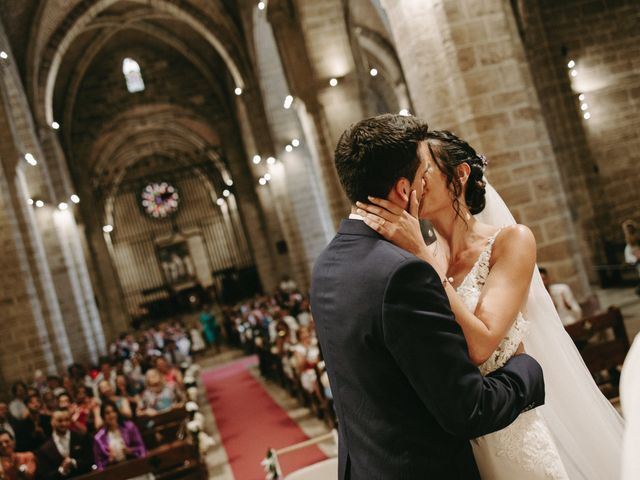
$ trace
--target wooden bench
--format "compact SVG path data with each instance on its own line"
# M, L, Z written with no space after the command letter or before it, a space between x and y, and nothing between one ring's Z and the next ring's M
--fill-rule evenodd
M564 327L576 344L585 363L590 372L596 377L599 385L607 397L611 398L618 395L619 376L616 371L623 363L630 346L620 309L612 305L607 312L587 317L576 323ZM607 378L600 375L602 371L615 372ZM609 339L610 335L606 333L611 331L613 332L613 338Z
M188 417L188 413L184 407L169 410L152 416L146 415L141 415L136 418L135 422L141 433L145 446L149 449L155 448L163 444L172 442L178 439L178 434Z
M102 471L95 471L75 478L79 480L125 480L130 478L147 474L153 474L156 480L172 480L176 479L197 480L204 480L208 478L206 465L200 461L199 453L196 447L183 441L176 441L156 448L148 452L146 457L118 463L109 467Z

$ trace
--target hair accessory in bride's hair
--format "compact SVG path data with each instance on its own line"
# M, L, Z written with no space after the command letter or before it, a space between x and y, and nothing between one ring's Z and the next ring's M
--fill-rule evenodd
M482 164L482 167L483 173L486 168L488 164L488 161L486 157L482 154L478 154L478 158L479 158Z

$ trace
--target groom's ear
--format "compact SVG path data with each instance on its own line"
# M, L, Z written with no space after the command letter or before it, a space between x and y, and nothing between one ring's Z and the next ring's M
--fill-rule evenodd
M404 209L408 208L409 201L411 190L411 183L407 178L401 177L396 182L393 186L388 196L388 200L401 207Z

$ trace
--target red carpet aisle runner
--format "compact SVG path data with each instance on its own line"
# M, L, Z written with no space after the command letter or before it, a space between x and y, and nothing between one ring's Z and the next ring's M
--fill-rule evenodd
M269 447L277 449L303 441L308 438L280 406L269 395L247 370L251 366L257 364L257 359L254 355L203 373L202 378L231 467L236 480L264 480L265 474L261 462ZM285 475L298 469L325 459L327 457L315 445L284 455L279 461Z

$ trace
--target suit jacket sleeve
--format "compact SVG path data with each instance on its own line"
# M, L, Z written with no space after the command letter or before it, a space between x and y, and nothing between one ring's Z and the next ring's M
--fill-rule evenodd
M36 474L36 478L43 480L58 480L63 478L58 471L59 468L62 461L52 440L48 440L36 453L37 469Z
M78 433L72 432L71 450L72 448L71 457L76 460L76 468L73 473L77 475L89 472L91 471L94 464L94 460L92 444L91 440L86 436Z
M382 327L385 344L425 405L445 430L454 435L469 438L474 438L506 427L524 410L544 403L544 386L542 370L538 363L527 355L516 355L502 368L484 378L470 359L466 343L460 327L456 322L438 276L431 266L415 258L404 260L393 274L386 289L383 308Z

